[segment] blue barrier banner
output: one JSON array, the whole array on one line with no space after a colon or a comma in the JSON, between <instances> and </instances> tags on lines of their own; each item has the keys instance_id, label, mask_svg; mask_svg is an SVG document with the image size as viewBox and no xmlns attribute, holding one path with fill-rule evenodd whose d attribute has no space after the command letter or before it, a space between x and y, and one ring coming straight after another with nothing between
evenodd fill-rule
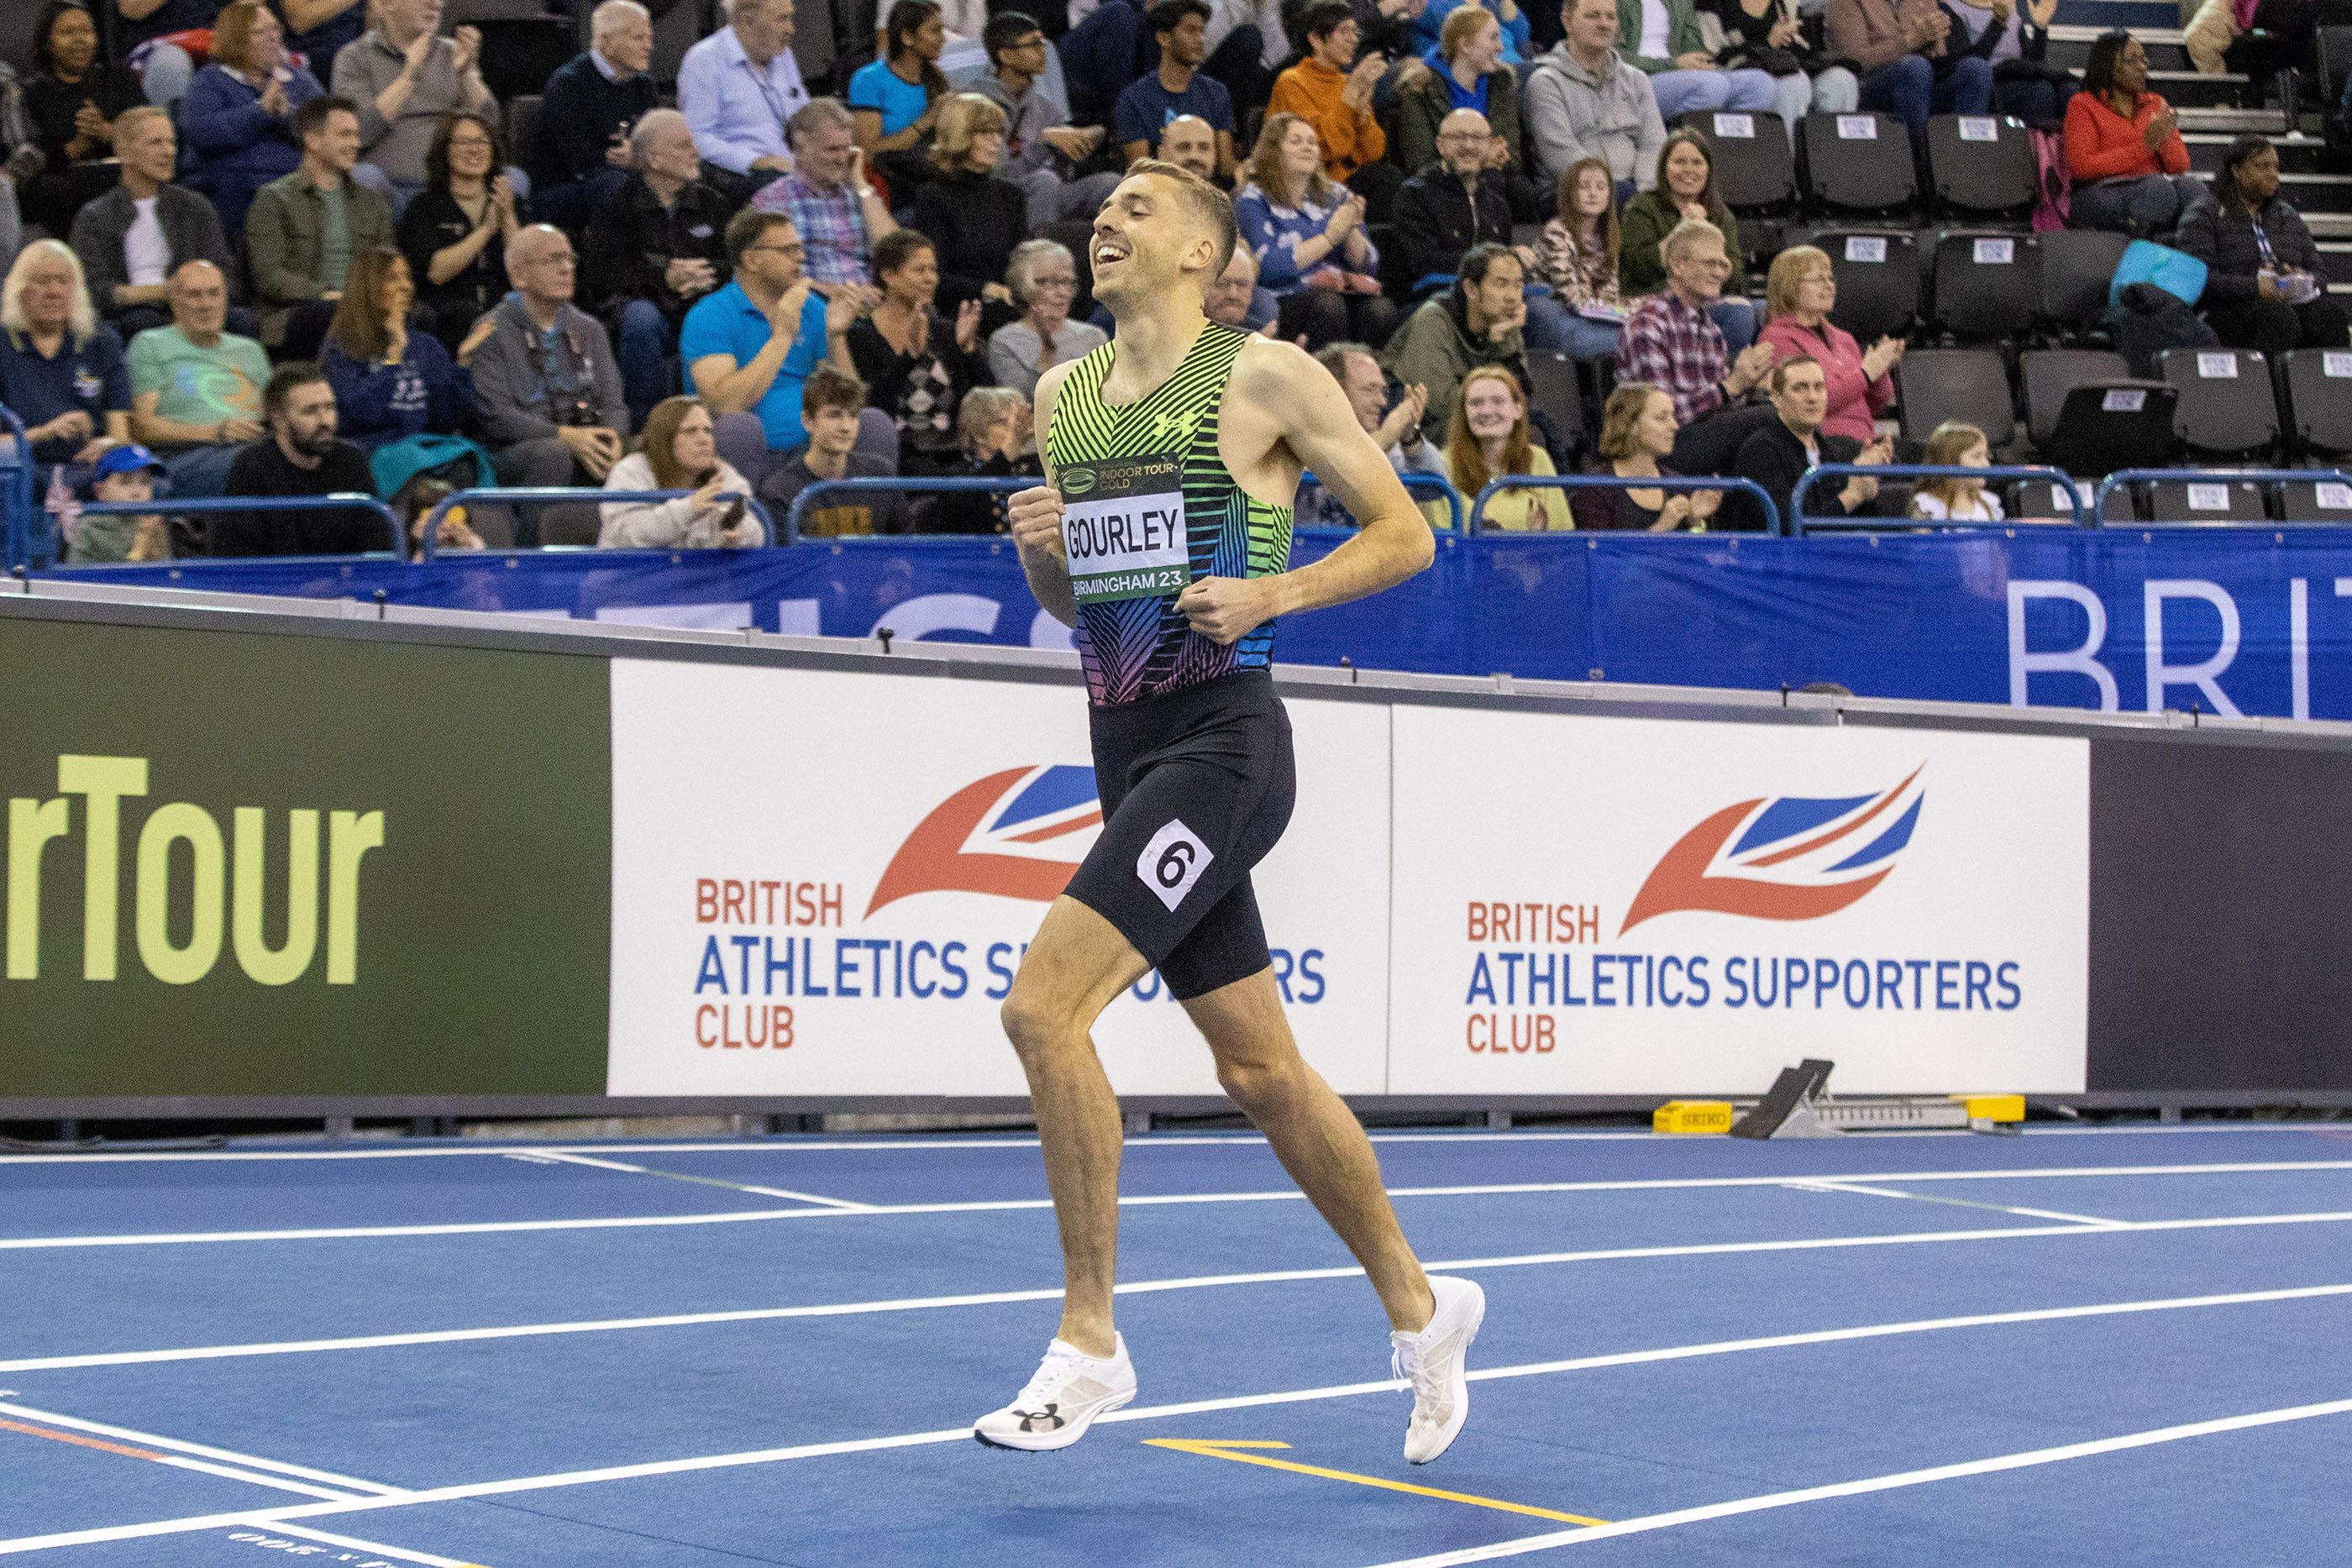
<instances>
[{"instance_id":1,"label":"blue barrier banner","mask_svg":"<svg viewBox=\"0 0 2352 1568\"><path fill-rule=\"evenodd\" d=\"M1440 538L1433 570L1388 594L1286 622L1276 654L1290 662L1444 673L1767 689L1832 680L1864 696L2352 719L2352 530L2318 528L2202 530L2020 528L1849 536L1498 534ZM52 572L60 579L367 600L379 590L394 603L620 622L862 637L886 627L897 637L1066 648L1068 633L1034 604L1009 540L946 538L832 540L751 551L564 551L454 555L419 565L373 559L198 562ZM1348 536L1302 529L1293 564L1318 559Z\"/></svg>"}]
</instances>

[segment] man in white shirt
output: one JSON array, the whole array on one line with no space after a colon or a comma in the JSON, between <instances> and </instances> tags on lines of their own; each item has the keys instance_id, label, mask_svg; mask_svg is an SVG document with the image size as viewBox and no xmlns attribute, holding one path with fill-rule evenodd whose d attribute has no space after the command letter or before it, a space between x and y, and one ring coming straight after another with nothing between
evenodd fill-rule
<instances>
[{"instance_id":1,"label":"man in white shirt","mask_svg":"<svg viewBox=\"0 0 2352 1568\"><path fill-rule=\"evenodd\" d=\"M115 122L114 147L120 162L120 183L76 213L70 245L83 263L92 300L125 340L169 321L168 278L184 262L205 260L233 277L229 250L216 211L204 196L170 183L176 169L177 141L171 116L160 109L142 107L126 110ZM247 312L232 310L231 330L244 336L257 335L257 321Z\"/></svg>"},{"instance_id":2,"label":"man in white shirt","mask_svg":"<svg viewBox=\"0 0 2352 1568\"><path fill-rule=\"evenodd\" d=\"M786 122L810 99L790 45L794 33L794 0L730 0L730 25L691 47L679 66L677 99L706 165L731 180L731 195L739 202L794 167L785 131ZM725 191L730 181L714 180Z\"/></svg>"}]
</instances>

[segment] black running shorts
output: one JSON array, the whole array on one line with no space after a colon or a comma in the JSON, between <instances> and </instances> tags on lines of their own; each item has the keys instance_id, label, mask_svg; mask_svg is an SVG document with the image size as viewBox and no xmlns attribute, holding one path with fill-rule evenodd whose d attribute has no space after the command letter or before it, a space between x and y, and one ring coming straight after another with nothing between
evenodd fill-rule
<instances>
[{"instance_id":1,"label":"black running shorts","mask_svg":"<svg viewBox=\"0 0 2352 1568\"><path fill-rule=\"evenodd\" d=\"M1105 820L1099 839L1065 891L1108 920L1158 969L1174 998L1189 1000L1262 970L1272 962L1248 873L1276 843L1287 824L1295 800L1295 767L1289 722L1267 673L1255 669L1163 695L1090 710L1095 768Z\"/></svg>"}]
</instances>

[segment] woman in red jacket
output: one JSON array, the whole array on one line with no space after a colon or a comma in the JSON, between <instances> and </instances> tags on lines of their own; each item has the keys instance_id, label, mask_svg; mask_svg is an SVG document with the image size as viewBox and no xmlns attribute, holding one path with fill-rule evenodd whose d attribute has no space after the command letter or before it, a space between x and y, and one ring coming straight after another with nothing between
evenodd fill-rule
<instances>
[{"instance_id":1,"label":"woman in red jacket","mask_svg":"<svg viewBox=\"0 0 2352 1568\"><path fill-rule=\"evenodd\" d=\"M2119 231L2146 238L2168 235L2198 191L2174 111L2161 96L2146 90L2148 70L2145 47L2124 31L2111 31L2094 42L2084 68L2083 88L2069 102L2064 123L2064 145L2072 182L2071 223L2075 227Z\"/></svg>"}]
</instances>

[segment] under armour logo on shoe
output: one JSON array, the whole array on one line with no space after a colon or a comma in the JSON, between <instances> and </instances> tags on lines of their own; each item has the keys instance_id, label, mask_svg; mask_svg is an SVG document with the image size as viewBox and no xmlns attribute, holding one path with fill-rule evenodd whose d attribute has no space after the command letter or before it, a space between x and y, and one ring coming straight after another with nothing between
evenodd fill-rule
<instances>
[{"instance_id":1,"label":"under armour logo on shoe","mask_svg":"<svg viewBox=\"0 0 2352 1568\"><path fill-rule=\"evenodd\" d=\"M1020 1430L1025 1432L1050 1431L1058 1429L1066 1425L1064 1418L1058 1416L1058 1404L1046 1404L1042 1410L1034 1412L1015 1411L1012 1413L1020 1417Z\"/></svg>"}]
</instances>

